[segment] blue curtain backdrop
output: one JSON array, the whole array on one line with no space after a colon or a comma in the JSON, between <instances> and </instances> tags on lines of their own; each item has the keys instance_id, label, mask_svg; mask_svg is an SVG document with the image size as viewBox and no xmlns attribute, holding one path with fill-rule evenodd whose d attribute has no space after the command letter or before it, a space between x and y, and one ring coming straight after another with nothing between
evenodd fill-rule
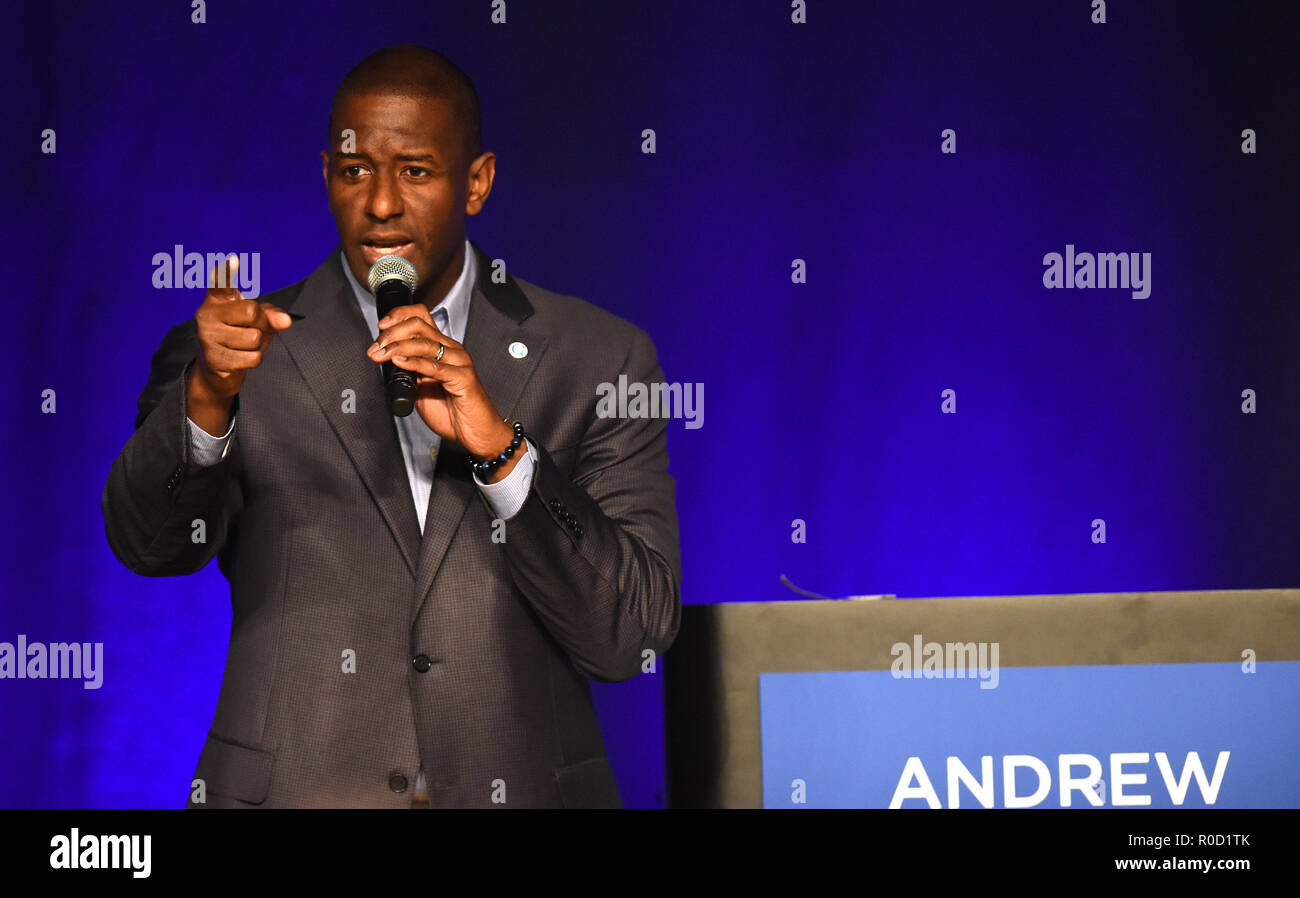
<instances>
[{"instance_id":1,"label":"blue curtain backdrop","mask_svg":"<svg viewBox=\"0 0 1300 898\"><path fill-rule=\"evenodd\" d=\"M1283 587L1300 585L1297 436L1300 431L1297 67L1297 3L1114 2L1096 25L1088 2L815 2L796 25L788 2L511 2L500 26L486 2L276 3L211 0L204 24L192 24L190 3L45 3L7 10L4 210L10 273L2 407L5 489L0 640L103 642L104 686L87 691L74 681L0 681L0 806L180 807L218 697L230 620L228 585L214 564L187 579L141 579L120 566L106 544L99 500L110 464L130 435L150 357L167 328L193 315L202 291L153 289L153 254L173 250L260 252L262 293L304 279L337 243L318 162L331 93L346 70L375 48L410 40L444 51L471 75L481 95L486 146L498 155L495 190L469 235L522 278L596 303L650 332L669 381L704 384L703 427L669 424L670 467L677 478L686 603L792 599L779 575L817 593L928 596ZM628 806L663 804L662 702L658 675L594 688L609 749ZM1076 251L1151 253L1150 291L1045 289L1043 256ZM941 414L942 391L956 391L957 414ZM1258 153L1241 152L1243 129L1257 133ZM41 153L43 130L56 131L57 153ZM45 389L57 391L57 413L41 413ZM1093 519L1106 520L1106 544L1091 541ZM957 153L941 153L943 130L955 131ZM1243 389L1256 392L1257 412L1242 414ZM657 153L640 151L645 128L656 132ZM806 283L791 282L795 259L806 263ZM806 523L806 543L792 541L796 518Z\"/></svg>"}]
</instances>

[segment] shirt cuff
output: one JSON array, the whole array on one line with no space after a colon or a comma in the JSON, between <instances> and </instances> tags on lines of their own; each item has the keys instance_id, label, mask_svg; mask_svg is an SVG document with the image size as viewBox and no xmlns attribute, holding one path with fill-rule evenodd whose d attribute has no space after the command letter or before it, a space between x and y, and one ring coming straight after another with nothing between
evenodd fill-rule
<instances>
[{"instance_id":1,"label":"shirt cuff","mask_svg":"<svg viewBox=\"0 0 1300 898\"><path fill-rule=\"evenodd\" d=\"M479 479L477 472L473 474L474 481L482 492L490 508L498 518L509 519L517 514L525 502L531 489L538 456L531 442L526 440L526 452L507 476L497 483L485 483Z\"/></svg>"},{"instance_id":2,"label":"shirt cuff","mask_svg":"<svg viewBox=\"0 0 1300 898\"><path fill-rule=\"evenodd\" d=\"M210 435L192 420L187 418L189 429L189 444L191 461L199 467L213 466L224 458L228 452L237 414L233 417L225 436L217 437Z\"/></svg>"}]
</instances>

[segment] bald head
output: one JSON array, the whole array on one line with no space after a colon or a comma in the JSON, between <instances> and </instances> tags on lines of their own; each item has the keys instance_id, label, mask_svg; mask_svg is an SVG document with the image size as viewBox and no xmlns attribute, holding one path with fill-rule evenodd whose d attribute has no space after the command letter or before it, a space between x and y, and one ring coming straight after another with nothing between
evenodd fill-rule
<instances>
[{"instance_id":1,"label":"bald head","mask_svg":"<svg viewBox=\"0 0 1300 898\"><path fill-rule=\"evenodd\" d=\"M478 97L472 82L462 70L440 53L419 45L405 44L387 47L369 55L348 72L336 91L330 113L328 147L339 139L339 129L344 126L336 120L344 99L363 94L391 94L418 100L443 100L450 103L454 120L460 132L466 166L482 153L481 123Z\"/></svg>"}]
</instances>

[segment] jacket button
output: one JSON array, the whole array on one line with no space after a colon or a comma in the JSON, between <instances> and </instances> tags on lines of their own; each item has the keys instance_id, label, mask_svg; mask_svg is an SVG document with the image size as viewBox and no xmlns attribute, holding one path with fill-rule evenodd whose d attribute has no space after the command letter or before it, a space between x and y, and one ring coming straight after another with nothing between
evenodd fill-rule
<instances>
[{"instance_id":1,"label":"jacket button","mask_svg":"<svg viewBox=\"0 0 1300 898\"><path fill-rule=\"evenodd\" d=\"M557 512L561 511L564 507L560 500L556 499L551 499L550 506L552 510Z\"/></svg>"},{"instance_id":2,"label":"jacket button","mask_svg":"<svg viewBox=\"0 0 1300 898\"><path fill-rule=\"evenodd\" d=\"M583 526L580 524L574 524L573 531L576 537L580 538L583 536L584 530Z\"/></svg>"},{"instance_id":3,"label":"jacket button","mask_svg":"<svg viewBox=\"0 0 1300 898\"><path fill-rule=\"evenodd\" d=\"M406 777L399 773L394 773L389 778L388 783L391 790L396 793L401 793L405 792L408 786L408 782Z\"/></svg>"},{"instance_id":4,"label":"jacket button","mask_svg":"<svg viewBox=\"0 0 1300 898\"><path fill-rule=\"evenodd\" d=\"M431 666L431 660L426 654L418 654L413 658L412 663L415 670L421 673L427 672Z\"/></svg>"}]
</instances>

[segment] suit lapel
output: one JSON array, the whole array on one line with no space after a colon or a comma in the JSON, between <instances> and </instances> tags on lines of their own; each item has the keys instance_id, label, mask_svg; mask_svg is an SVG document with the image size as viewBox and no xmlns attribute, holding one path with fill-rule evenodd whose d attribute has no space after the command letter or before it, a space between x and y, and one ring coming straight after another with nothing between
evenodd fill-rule
<instances>
[{"instance_id":1,"label":"suit lapel","mask_svg":"<svg viewBox=\"0 0 1300 898\"><path fill-rule=\"evenodd\" d=\"M372 339L353 293L341 270L340 251L336 249L306 282L291 310L304 316L276 337L285 347L344 448L371 497L380 510L413 578L417 574L420 547L420 532L395 421L387 407L381 369L364 354ZM355 391L355 412L343 411L344 390Z\"/></svg>"},{"instance_id":2,"label":"suit lapel","mask_svg":"<svg viewBox=\"0 0 1300 898\"><path fill-rule=\"evenodd\" d=\"M471 241L478 264L463 343L470 355L481 383L503 417L513 418L524 387L532 377L546 349L546 340L528 321L534 309L516 282L507 275L503 283L493 283L491 259ZM466 466L466 452L458 445L444 439L440 452L419 552L415 617L420 613L450 543L477 489ZM514 358L509 349L516 341L528 347L524 358ZM491 532L486 529L479 537L490 540Z\"/></svg>"}]
</instances>

